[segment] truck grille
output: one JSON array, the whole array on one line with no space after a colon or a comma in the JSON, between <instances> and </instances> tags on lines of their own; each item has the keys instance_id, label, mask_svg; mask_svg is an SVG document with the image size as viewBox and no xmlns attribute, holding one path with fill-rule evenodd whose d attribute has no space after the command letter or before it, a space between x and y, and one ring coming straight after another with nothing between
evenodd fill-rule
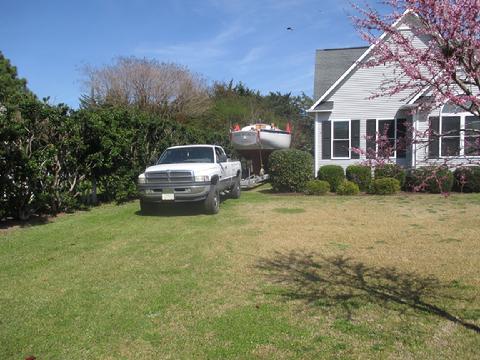
<instances>
[{"instance_id":1,"label":"truck grille","mask_svg":"<svg viewBox=\"0 0 480 360\"><path fill-rule=\"evenodd\" d=\"M157 172L148 172L145 174L146 178L146 183L153 184L151 183L158 184L171 184L188 183L194 181L193 171L159 171Z\"/></svg>"}]
</instances>

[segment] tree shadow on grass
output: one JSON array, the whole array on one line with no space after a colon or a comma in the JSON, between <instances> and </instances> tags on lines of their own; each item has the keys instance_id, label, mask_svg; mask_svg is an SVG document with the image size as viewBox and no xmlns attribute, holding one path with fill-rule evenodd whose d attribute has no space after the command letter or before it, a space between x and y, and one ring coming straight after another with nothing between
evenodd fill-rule
<instances>
[{"instance_id":1,"label":"tree shadow on grass","mask_svg":"<svg viewBox=\"0 0 480 360\"><path fill-rule=\"evenodd\" d=\"M287 253L276 252L272 258L261 259L257 264L257 268L264 272L269 280L281 286L281 295L290 300L303 300L313 305L330 306L339 306L346 311L349 318L353 309L360 304L373 303L389 309L401 311L407 308L426 313L451 321L475 332L480 334L480 327L455 315L440 305L448 301L470 301L459 293L460 289L452 284L444 283L432 276L424 276L411 272L403 272L393 267L374 267L341 255L328 257L312 252L292 251Z\"/></svg>"}]
</instances>

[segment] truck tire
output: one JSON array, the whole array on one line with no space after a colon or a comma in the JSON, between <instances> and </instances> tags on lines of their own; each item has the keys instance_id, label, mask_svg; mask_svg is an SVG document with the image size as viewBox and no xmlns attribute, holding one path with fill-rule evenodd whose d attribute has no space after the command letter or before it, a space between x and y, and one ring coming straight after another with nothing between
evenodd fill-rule
<instances>
[{"instance_id":1,"label":"truck tire","mask_svg":"<svg viewBox=\"0 0 480 360\"><path fill-rule=\"evenodd\" d=\"M141 199L140 200L140 210L142 214L150 214L153 212L154 208L153 204L147 202Z\"/></svg>"},{"instance_id":2,"label":"truck tire","mask_svg":"<svg viewBox=\"0 0 480 360\"><path fill-rule=\"evenodd\" d=\"M231 198L236 199L240 198L241 194L241 190L240 177L236 177L238 178L235 178L234 184L231 189L230 192L230 194Z\"/></svg>"},{"instance_id":3,"label":"truck tire","mask_svg":"<svg viewBox=\"0 0 480 360\"><path fill-rule=\"evenodd\" d=\"M220 196L219 191L216 186L212 186L212 188L204 202L204 206L205 210L208 214L216 214L219 212Z\"/></svg>"}]
</instances>

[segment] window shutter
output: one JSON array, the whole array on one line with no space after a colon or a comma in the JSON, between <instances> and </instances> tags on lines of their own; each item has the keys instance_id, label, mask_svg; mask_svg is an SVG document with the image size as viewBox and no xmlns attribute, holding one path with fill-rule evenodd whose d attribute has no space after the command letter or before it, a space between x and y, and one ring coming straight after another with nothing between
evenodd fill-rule
<instances>
[{"instance_id":1,"label":"window shutter","mask_svg":"<svg viewBox=\"0 0 480 360\"><path fill-rule=\"evenodd\" d=\"M397 136L396 140L397 154L397 158L406 158L407 142L406 131L407 133L407 120L405 119L397 119L396 126L396 132Z\"/></svg>"},{"instance_id":2,"label":"window shutter","mask_svg":"<svg viewBox=\"0 0 480 360\"><path fill-rule=\"evenodd\" d=\"M372 154L376 153L376 120L374 119L368 119L366 122L366 132L367 138L366 142L367 158L372 158Z\"/></svg>"},{"instance_id":3,"label":"window shutter","mask_svg":"<svg viewBox=\"0 0 480 360\"><path fill-rule=\"evenodd\" d=\"M331 122L329 121L323 121L322 124L322 159L331 159Z\"/></svg>"},{"instance_id":4,"label":"window shutter","mask_svg":"<svg viewBox=\"0 0 480 360\"><path fill-rule=\"evenodd\" d=\"M430 132L429 136L428 157L431 159L435 159L439 157L439 135L438 137L439 131L439 117L430 117L429 120Z\"/></svg>"},{"instance_id":5,"label":"window shutter","mask_svg":"<svg viewBox=\"0 0 480 360\"><path fill-rule=\"evenodd\" d=\"M351 147L354 148L358 150L360 147L360 120L351 120ZM352 150L351 153L351 158L354 159L359 159L361 155L357 152Z\"/></svg>"}]
</instances>

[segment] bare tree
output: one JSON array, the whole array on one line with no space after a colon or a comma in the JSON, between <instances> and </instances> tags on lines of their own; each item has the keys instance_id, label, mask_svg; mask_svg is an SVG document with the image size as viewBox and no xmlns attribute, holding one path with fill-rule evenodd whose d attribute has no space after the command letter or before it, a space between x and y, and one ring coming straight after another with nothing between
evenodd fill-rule
<instances>
[{"instance_id":1,"label":"bare tree","mask_svg":"<svg viewBox=\"0 0 480 360\"><path fill-rule=\"evenodd\" d=\"M95 67L88 65L82 68L83 82L88 95L84 95L91 103L134 106L140 109L180 118L200 115L208 110L210 99L207 85L204 79L197 74L178 64L159 62L153 59L130 57L117 57L112 64L99 67Z\"/></svg>"}]
</instances>

